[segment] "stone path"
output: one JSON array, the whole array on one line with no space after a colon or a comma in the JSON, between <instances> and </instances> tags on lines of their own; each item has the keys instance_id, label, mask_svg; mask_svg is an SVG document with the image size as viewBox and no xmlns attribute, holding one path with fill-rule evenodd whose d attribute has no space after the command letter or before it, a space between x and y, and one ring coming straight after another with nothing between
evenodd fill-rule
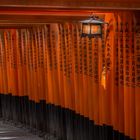
<instances>
[{"instance_id":1,"label":"stone path","mask_svg":"<svg viewBox=\"0 0 140 140\"><path fill-rule=\"evenodd\" d=\"M24 128L17 128L8 124L6 124L0 121L0 140L42 140L42 138L39 138L39 137L28 132L29 131L22 129Z\"/></svg>"}]
</instances>

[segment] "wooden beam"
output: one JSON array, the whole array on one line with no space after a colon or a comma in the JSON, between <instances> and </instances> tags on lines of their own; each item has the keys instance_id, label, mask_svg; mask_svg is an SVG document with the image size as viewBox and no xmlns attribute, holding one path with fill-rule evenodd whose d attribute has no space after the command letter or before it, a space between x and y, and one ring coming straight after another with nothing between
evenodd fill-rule
<instances>
[{"instance_id":1,"label":"wooden beam","mask_svg":"<svg viewBox=\"0 0 140 140\"><path fill-rule=\"evenodd\" d=\"M95 13L99 13L108 12L103 10L101 11L97 10L99 11L93 10L95 11L91 10L93 11L89 10L57 10L53 9L47 10L42 9L38 10L34 10L32 9L28 10L26 9L22 10L12 9L8 10L10 9L0 9L0 15L17 15L32 16L36 15L37 16L57 16L55 15L60 16L85 16L89 15L93 12Z\"/></svg>"},{"instance_id":2,"label":"wooden beam","mask_svg":"<svg viewBox=\"0 0 140 140\"><path fill-rule=\"evenodd\" d=\"M140 10L140 1L138 0L104 0L51 0L53 1L47 0L13 0L1 0L0 3L0 8L5 7L3 8L8 8L12 7L17 8L21 7L24 8L37 8L54 9L86 9L91 10L98 9L96 10L107 9L116 9L133 10Z\"/></svg>"},{"instance_id":3,"label":"wooden beam","mask_svg":"<svg viewBox=\"0 0 140 140\"><path fill-rule=\"evenodd\" d=\"M20 25L27 26L27 24L33 25L50 23L63 22L77 22L86 18L90 16L92 12L96 14L97 13L100 15L107 12L115 12L123 10L129 11L127 10L140 10L140 1L138 0L127 0L105 0L107 1L101 0L51 0L53 1L47 0L21 0L23 1L17 0L3 0L1 1L0 2L0 27L12 26L12 27Z\"/></svg>"},{"instance_id":4,"label":"wooden beam","mask_svg":"<svg viewBox=\"0 0 140 140\"><path fill-rule=\"evenodd\" d=\"M86 11L68 10L49 10L37 11L33 10L27 11L20 10L18 11L14 10L10 11L11 10L7 11L3 10L0 9L0 25L19 24L39 24L37 23L44 24L48 23L65 22L76 22L85 19L91 15L91 13L90 11ZM103 18L103 13L101 12L96 13L96 12L97 11L93 12L101 18Z\"/></svg>"}]
</instances>

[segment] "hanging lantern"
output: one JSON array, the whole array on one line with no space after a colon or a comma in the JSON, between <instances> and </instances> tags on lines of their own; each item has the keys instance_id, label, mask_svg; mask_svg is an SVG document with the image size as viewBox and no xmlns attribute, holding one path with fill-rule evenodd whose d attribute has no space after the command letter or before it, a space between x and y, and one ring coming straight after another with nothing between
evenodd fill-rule
<instances>
[{"instance_id":1,"label":"hanging lantern","mask_svg":"<svg viewBox=\"0 0 140 140\"><path fill-rule=\"evenodd\" d=\"M92 16L92 17L86 20L81 21L82 25L82 32L81 36L84 37L88 36L89 38L100 37L101 39L102 35L102 28L103 24L107 24L107 23L96 17Z\"/></svg>"}]
</instances>

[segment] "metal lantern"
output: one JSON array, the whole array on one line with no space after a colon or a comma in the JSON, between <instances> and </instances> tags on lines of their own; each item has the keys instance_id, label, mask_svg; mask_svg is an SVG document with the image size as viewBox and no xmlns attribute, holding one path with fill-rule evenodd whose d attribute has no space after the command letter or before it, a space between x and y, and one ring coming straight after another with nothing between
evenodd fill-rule
<instances>
[{"instance_id":1,"label":"metal lantern","mask_svg":"<svg viewBox=\"0 0 140 140\"><path fill-rule=\"evenodd\" d=\"M107 24L107 23L101 20L96 17L92 16L92 17L86 20L81 21L82 25L82 32L81 36L84 37L88 36L89 38L100 37L101 39L102 35L102 26L103 24Z\"/></svg>"}]
</instances>

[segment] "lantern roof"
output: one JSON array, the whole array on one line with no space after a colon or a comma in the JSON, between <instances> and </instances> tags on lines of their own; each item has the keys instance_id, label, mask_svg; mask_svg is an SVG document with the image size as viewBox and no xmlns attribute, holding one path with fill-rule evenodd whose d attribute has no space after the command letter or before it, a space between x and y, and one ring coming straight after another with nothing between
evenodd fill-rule
<instances>
[{"instance_id":1,"label":"lantern roof","mask_svg":"<svg viewBox=\"0 0 140 140\"><path fill-rule=\"evenodd\" d=\"M82 23L86 23L89 24L87 23L96 24L108 24L101 19L99 19L95 17L91 17L88 19L80 21Z\"/></svg>"}]
</instances>

